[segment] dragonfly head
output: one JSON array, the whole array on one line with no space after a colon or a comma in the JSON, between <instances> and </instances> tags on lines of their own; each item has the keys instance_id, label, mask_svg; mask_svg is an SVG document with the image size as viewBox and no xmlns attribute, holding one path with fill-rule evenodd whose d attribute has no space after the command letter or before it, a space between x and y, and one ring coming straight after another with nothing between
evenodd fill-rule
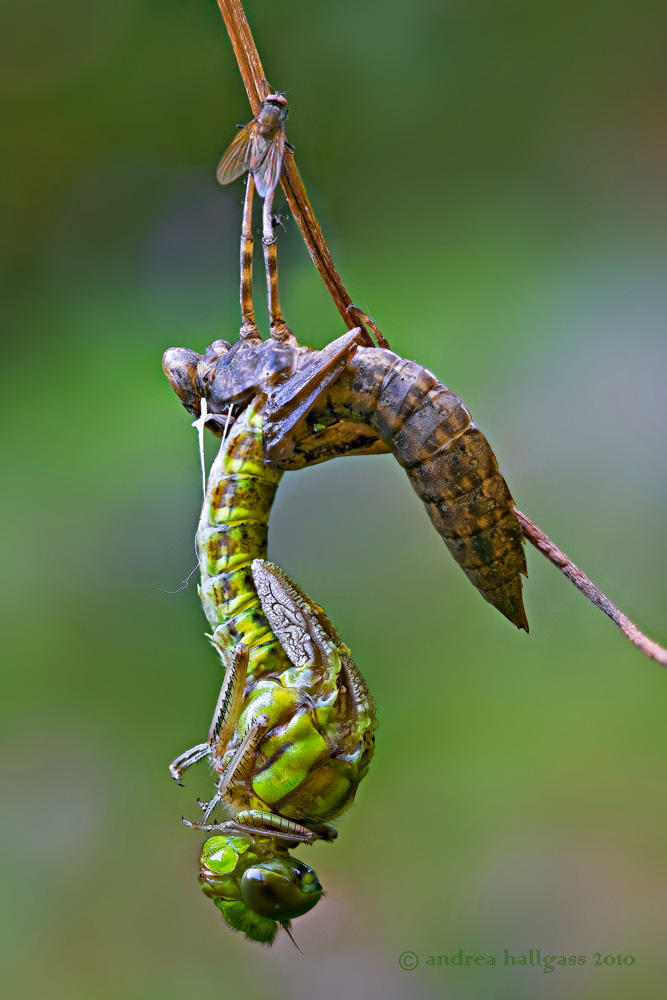
<instances>
[{"instance_id":1,"label":"dragonfly head","mask_svg":"<svg viewBox=\"0 0 667 1000\"><path fill-rule=\"evenodd\" d=\"M205 842L202 853L200 879L203 891L218 907L227 923L236 930L242 931L249 939L267 944L272 944L280 924L288 929L290 920L303 915L313 908L324 893L316 874L309 866L291 857L285 849L271 857L261 854L250 840L239 836L213 836Z\"/></svg>"}]
</instances>

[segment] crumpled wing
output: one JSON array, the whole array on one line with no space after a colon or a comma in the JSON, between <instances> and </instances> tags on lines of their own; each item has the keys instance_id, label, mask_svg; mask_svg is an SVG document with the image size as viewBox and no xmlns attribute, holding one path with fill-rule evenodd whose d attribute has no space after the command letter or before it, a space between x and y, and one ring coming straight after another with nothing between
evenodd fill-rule
<instances>
[{"instance_id":1,"label":"crumpled wing","mask_svg":"<svg viewBox=\"0 0 667 1000\"><path fill-rule=\"evenodd\" d=\"M252 564L253 577L264 614L290 660L297 667L321 668L338 655L334 642L322 623L328 620L321 607L314 602L276 565L265 560L255 559Z\"/></svg>"}]
</instances>

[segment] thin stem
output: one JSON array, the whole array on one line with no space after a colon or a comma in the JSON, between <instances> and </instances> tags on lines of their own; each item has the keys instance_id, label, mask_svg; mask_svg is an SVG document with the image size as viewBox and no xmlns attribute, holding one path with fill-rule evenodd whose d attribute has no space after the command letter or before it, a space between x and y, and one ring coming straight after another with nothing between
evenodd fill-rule
<instances>
[{"instance_id":1,"label":"thin stem","mask_svg":"<svg viewBox=\"0 0 667 1000\"><path fill-rule=\"evenodd\" d=\"M280 181L291 211L306 243L310 256L322 277L347 328L352 329L359 326L359 318L355 311L351 298L338 273L318 222L315 216L291 151L286 149ZM227 28L247 94L254 114L258 113L262 100L272 91L266 78L261 61L240 0L218 0L218 4ZM370 334L364 329L364 336L359 338L359 342L365 346L374 346Z\"/></svg>"},{"instance_id":2,"label":"thin stem","mask_svg":"<svg viewBox=\"0 0 667 1000\"><path fill-rule=\"evenodd\" d=\"M529 517L515 507L514 509L525 537L565 575L589 601L606 614L618 627L621 631L642 653L667 667L667 650L643 634L627 615L620 611L577 565L573 563Z\"/></svg>"}]
</instances>

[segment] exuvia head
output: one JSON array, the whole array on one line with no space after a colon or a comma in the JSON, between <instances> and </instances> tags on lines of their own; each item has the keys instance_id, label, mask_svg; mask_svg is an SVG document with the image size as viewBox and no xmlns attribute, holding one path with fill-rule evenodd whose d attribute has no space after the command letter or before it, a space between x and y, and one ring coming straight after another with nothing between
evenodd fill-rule
<instances>
[{"instance_id":1,"label":"exuvia head","mask_svg":"<svg viewBox=\"0 0 667 1000\"><path fill-rule=\"evenodd\" d=\"M322 896L323 891L316 874L310 867L290 856L286 849L280 847L269 853L262 853L250 838L226 835L211 837L205 842L202 853L200 879L203 891L219 908L225 920L233 929L243 932L249 939L266 944L272 944L280 925L288 931L291 920L303 915L313 908Z\"/></svg>"},{"instance_id":2,"label":"exuvia head","mask_svg":"<svg viewBox=\"0 0 667 1000\"><path fill-rule=\"evenodd\" d=\"M215 430L216 420L224 426L228 407L244 407L260 392L270 392L273 387L288 378L294 371L300 354L307 353L308 349L295 347L290 343L271 338L265 341L246 339L231 345L227 341L217 340L207 348L204 356L185 348L170 348L163 355L162 368L187 411L198 417L201 411L201 398L206 397L210 422L206 425Z\"/></svg>"},{"instance_id":3,"label":"exuvia head","mask_svg":"<svg viewBox=\"0 0 667 1000\"><path fill-rule=\"evenodd\" d=\"M191 414L200 416L201 396L205 394L204 389L206 381L214 373L217 362L230 351L231 345L228 341L218 340L208 346L203 356L188 348L170 348L163 353L162 366L164 372L182 403Z\"/></svg>"}]
</instances>

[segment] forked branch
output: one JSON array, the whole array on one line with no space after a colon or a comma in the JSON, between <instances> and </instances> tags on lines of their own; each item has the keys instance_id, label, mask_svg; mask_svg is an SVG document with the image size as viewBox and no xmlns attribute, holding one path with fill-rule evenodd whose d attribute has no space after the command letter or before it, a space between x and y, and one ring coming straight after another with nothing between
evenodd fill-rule
<instances>
[{"instance_id":1,"label":"forked branch","mask_svg":"<svg viewBox=\"0 0 667 1000\"><path fill-rule=\"evenodd\" d=\"M314 263L321 275L347 328L351 329L364 323L374 329L374 324L353 303L337 271L318 222L314 214L291 151L286 151L281 182L290 209L299 227ZM631 620L615 606L583 572L548 537L531 519L515 508L524 536L563 573L588 600L607 615L640 651L667 668L667 650L643 634ZM272 91L265 76L261 61L240 0L217 0L227 28L253 113L257 114L264 97ZM374 346L371 337L366 333L366 346Z\"/></svg>"}]
</instances>

